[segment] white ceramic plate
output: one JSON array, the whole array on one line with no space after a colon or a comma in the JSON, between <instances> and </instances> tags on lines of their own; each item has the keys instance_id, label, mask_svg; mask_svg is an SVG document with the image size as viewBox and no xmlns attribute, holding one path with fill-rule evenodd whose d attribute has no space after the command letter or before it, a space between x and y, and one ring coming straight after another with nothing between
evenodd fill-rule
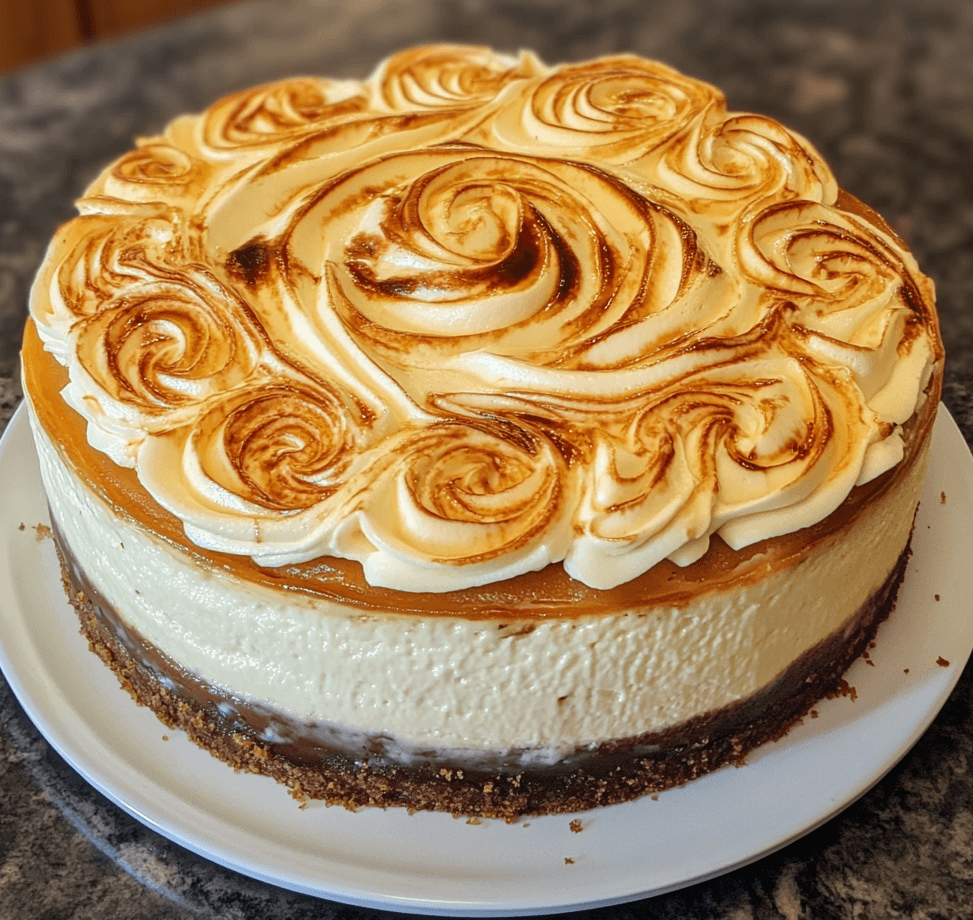
<instances>
[{"instance_id":1,"label":"white ceramic plate","mask_svg":"<svg viewBox=\"0 0 973 920\"><path fill-rule=\"evenodd\" d=\"M133 703L79 635L75 615L64 598L51 540L40 536L35 526L49 522L26 418L21 409L0 441L0 666L28 714L48 740L88 781L136 818L185 847L234 870L283 887L358 905L410 912L474 916L529 914L589 908L666 892L724 873L780 848L834 816L877 782L917 741L946 701L973 647L973 621L967 610L973 579L968 550L973 543L973 459L956 425L943 409L936 424L930 473L920 508L912 558L895 615L881 629L870 662L858 661L847 674L858 695L819 703L817 719L809 719L780 742L754 752L743 769L729 767L661 796L580 815L582 831L572 833L569 816L547 817L510 825L495 820L473 825L439 814L364 809L356 813L314 804L302 811L283 789L267 778L235 773Z\"/></svg>"}]
</instances>

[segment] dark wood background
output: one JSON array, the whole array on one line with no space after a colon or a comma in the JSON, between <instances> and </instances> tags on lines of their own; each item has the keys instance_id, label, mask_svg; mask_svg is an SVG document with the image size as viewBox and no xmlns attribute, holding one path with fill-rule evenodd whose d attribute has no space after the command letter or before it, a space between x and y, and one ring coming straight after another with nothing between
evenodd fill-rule
<instances>
[{"instance_id":1,"label":"dark wood background","mask_svg":"<svg viewBox=\"0 0 973 920\"><path fill-rule=\"evenodd\" d=\"M147 26L223 3L228 0L0 0L0 72L9 71L73 48L102 39L130 33Z\"/></svg>"}]
</instances>

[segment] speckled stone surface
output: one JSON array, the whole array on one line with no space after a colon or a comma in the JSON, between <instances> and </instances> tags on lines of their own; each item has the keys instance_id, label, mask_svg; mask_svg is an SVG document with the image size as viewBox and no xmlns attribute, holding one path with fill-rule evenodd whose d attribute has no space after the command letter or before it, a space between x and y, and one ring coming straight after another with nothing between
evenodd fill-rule
<instances>
[{"instance_id":1,"label":"speckled stone surface","mask_svg":"<svg viewBox=\"0 0 973 920\"><path fill-rule=\"evenodd\" d=\"M944 401L969 442L973 441L973 153L973 7L962 0L787 0L664 0L445 0L423 3L388 0L258 0L210 12L127 40L84 50L0 78L0 428L17 405L16 358L31 277L56 226L72 215L72 201L106 162L180 112L199 109L224 92L300 71L361 77L386 53L423 40L479 41L508 50L527 45L551 62L628 49L659 58L724 88L733 107L772 114L813 140L832 164L841 184L882 212L911 243L924 269L936 280L948 357ZM578 917L675 920L973 918L973 676L969 667L930 730L887 777L842 815L775 854L718 879L653 899L586 912ZM0 920L183 920L262 920L390 916L289 893L213 865L148 830L97 793L44 742L0 677Z\"/></svg>"}]
</instances>

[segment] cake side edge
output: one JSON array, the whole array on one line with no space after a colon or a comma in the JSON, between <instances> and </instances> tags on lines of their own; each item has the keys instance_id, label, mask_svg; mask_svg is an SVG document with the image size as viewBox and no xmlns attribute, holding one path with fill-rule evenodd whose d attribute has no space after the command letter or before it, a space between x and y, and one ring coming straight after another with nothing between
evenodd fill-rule
<instances>
[{"instance_id":1,"label":"cake side edge","mask_svg":"<svg viewBox=\"0 0 973 920\"><path fill-rule=\"evenodd\" d=\"M151 669L137 660L112 625L113 614L79 582L58 545L65 589L91 650L114 672L120 684L138 704L146 706L167 726L182 729L193 742L239 771L263 774L286 786L297 801L318 800L352 809L371 806L447 812L457 816L514 820L527 816L571 813L632 800L689 782L728 764L744 766L747 754L764 744L783 738L821 699L845 693L844 674L874 640L880 625L892 613L911 552L908 543L885 582L846 624L797 659L783 674L749 698L660 732L604 742L586 753L572 768L521 768L516 772L457 765L446 752L419 765L402 765L333 750L318 750L316 759L300 763L287 755L287 746L263 741L255 728L224 717L215 701L221 692L208 684L201 700L188 691L184 675L175 667L160 679L156 674L161 655Z\"/></svg>"}]
</instances>

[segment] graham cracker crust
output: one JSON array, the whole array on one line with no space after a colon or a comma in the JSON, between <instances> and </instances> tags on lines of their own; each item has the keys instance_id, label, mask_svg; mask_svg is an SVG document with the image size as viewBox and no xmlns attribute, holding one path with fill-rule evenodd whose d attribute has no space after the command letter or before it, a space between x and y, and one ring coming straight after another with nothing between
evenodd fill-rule
<instances>
[{"instance_id":1,"label":"graham cracker crust","mask_svg":"<svg viewBox=\"0 0 973 920\"><path fill-rule=\"evenodd\" d=\"M782 676L752 697L662 732L603 743L593 750L580 751L565 765L516 770L459 766L440 756L406 766L313 743L269 743L259 736L263 715L256 709L246 713L246 721L230 720L216 707L226 695L180 668L127 629L107 603L94 592L55 531L64 586L92 651L117 675L121 686L141 705L148 706L165 725L184 730L191 740L237 770L266 775L286 786L297 801L318 800L352 809L370 806L439 811L473 818L499 818L511 822L526 816L570 813L627 801L678 786L728 764L743 765L747 754L762 744L782 738L820 699L842 693L844 671L869 647L881 622L892 612L910 553L908 543L884 584L869 599L847 625L805 653Z\"/></svg>"}]
</instances>

